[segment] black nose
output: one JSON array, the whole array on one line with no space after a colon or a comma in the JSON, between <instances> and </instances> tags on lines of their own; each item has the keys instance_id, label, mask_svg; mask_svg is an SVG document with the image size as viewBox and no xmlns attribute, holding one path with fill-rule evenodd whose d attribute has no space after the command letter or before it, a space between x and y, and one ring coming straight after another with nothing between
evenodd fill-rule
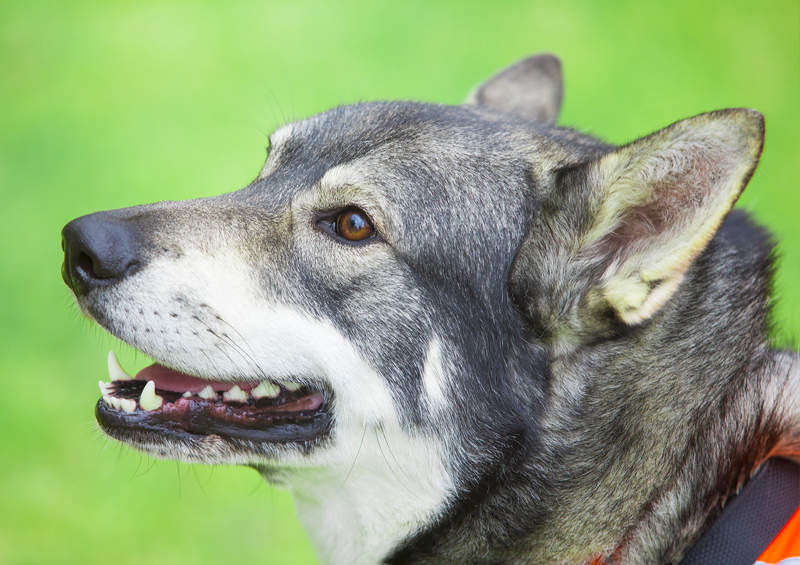
<instances>
[{"instance_id":1,"label":"black nose","mask_svg":"<svg viewBox=\"0 0 800 565\"><path fill-rule=\"evenodd\" d=\"M62 245L65 255L64 263L62 267L62 276L67 285L78 295L82 295L99 286L106 286L120 280L135 270L140 265L135 238L130 226L104 212L79 217L65 226L62 231Z\"/></svg>"}]
</instances>

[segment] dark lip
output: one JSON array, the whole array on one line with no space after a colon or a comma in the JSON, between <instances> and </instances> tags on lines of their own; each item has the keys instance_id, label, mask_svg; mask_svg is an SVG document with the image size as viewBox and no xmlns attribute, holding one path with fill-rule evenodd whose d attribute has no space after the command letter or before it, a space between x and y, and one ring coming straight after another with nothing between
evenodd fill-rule
<instances>
[{"instance_id":1,"label":"dark lip","mask_svg":"<svg viewBox=\"0 0 800 565\"><path fill-rule=\"evenodd\" d=\"M171 441L198 443L210 437L226 440L230 443L243 442L247 444L309 444L321 440L330 433L332 419L330 411L332 392L325 386L316 391L303 386L295 393L282 390L279 397L240 402L202 399L197 396L184 397L179 393L159 389L155 391L165 400L160 408L148 411L138 407L132 412L121 411L108 405L101 397L96 404L95 415L101 429L113 438L130 443L167 444ZM109 385L118 398L138 398L144 387L144 380L115 380Z\"/></svg>"},{"instance_id":2,"label":"dark lip","mask_svg":"<svg viewBox=\"0 0 800 565\"><path fill-rule=\"evenodd\" d=\"M148 412L140 411L129 413L119 411L107 406L103 400L99 399L95 407L95 416L101 428L110 436L123 441L137 443L164 443L169 440L197 442L211 436L216 436L223 439L277 444L298 443L304 444L317 441L328 435L330 431L332 419L325 406L311 413L291 414L276 413L275 423L265 427L248 427L234 426L209 418L196 417L179 420L171 418L159 411Z\"/></svg>"}]
</instances>

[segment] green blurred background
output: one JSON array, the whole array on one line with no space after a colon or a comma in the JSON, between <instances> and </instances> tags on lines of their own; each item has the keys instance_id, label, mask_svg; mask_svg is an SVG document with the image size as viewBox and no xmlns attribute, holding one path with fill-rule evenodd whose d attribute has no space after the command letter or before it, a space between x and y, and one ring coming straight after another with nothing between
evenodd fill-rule
<instances>
[{"instance_id":1,"label":"green blurred background","mask_svg":"<svg viewBox=\"0 0 800 565\"><path fill-rule=\"evenodd\" d=\"M683 117L721 107L750 106L766 114L767 140L763 161L739 205L750 210L777 234L783 256L777 278L779 342L795 347L800 323L800 186L799 182L800 2L584 2L402 2L387 4L308 2L49 2L0 0L0 228L5 258L0 265L2 320L0 327L0 563L222 563L228 560L262 563L316 563L306 536L298 526L289 496L265 485L253 470L155 462L102 437L92 419L98 379L105 376L105 352L113 347L131 371L148 362L77 315L60 277L60 227L73 217L92 211L158 200L210 195L244 186L256 175L264 157L267 134L284 122L355 100L402 98L458 104L475 83L527 53L552 50L563 58L567 90L561 122L621 143Z\"/></svg>"}]
</instances>

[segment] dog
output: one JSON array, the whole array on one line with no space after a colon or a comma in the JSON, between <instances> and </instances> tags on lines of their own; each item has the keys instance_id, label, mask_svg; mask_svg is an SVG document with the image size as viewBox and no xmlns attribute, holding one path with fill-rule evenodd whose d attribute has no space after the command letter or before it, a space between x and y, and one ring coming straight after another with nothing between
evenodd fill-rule
<instances>
[{"instance_id":1,"label":"dog","mask_svg":"<svg viewBox=\"0 0 800 565\"><path fill-rule=\"evenodd\" d=\"M105 434L152 456L192 462L247 465L294 494L297 512L324 564L679 563L764 462L775 456L797 460L800 443L800 370L796 353L772 349L768 337L773 248L769 233L732 207L756 168L764 140L764 117L752 109L729 109L699 114L620 147L555 124L563 96L560 60L544 53L523 59L484 82L459 106L394 101L351 104L282 126L270 136L267 160L256 180L241 190L220 196L98 212L74 220L63 228L63 276L81 311L115 336L157 361L131 378L109 354L109 382L101 382L95 417Z\"/></svg>"}]
</instances>

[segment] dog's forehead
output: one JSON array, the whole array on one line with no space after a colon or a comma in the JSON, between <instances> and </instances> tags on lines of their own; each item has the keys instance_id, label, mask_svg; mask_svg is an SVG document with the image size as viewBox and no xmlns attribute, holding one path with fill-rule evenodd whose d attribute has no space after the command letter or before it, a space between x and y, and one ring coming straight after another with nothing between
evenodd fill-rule
<instances>
[{"instance_id":1,"label":"dog's forehead","mask_svg":"<svg viewBox=\"0 0 800 565\"><path fill-rule=\"evenodd\" d=\"M409 159L419 158L429 160L460 154L466 157L480 158L490 153L496 154L527 155L536 166L537 157L559 152L561 145L551 132L553 128L501 114L492 113L473 106L454 106L395 101L363 103L339 107L276 131L273 140L296 149L301 147L312 153L311 157L324 157L329 167L371 156L389 165L398 158Z\"/></svg>"},{"instance_id":2,"label":"dog's forehead","mask_svg":"<svg viewBox=\"0 0 800 565\"><path fill-rule=\"evenodd\" d=\"M447 141L468 147L472 143L480 145L484 136L498 129L498 122L486 119L472 107L443 105L400 101L371 102L340 106L302 121L293 123L287 128L282 128L275 132L276 141L290 141L321 146L345 159L353 159L364 155L368 151L373 151L389 143L424 141L434 148L437 141Z\"/></svg>"},{"instance_id":3,"label":"dog's forehead","mask_svg":"<svg viewBox=\"0 0 800 565\"><path fill-rule=\"evenodd\" d=\"M319 185L324 180L328 186L336 179L349 183L365 183L379 188L390 199L413 200L421 195L427 203L453 196L452 190L468 194L470 189L495 187L491 193L483 192L482 201L493 195L503 199L509 191L522 190L526 176L539 174L572 159L556 129L467 106L450 106L409 102L369 102L340 107L279 128L270 137L271 153L259 178L245 194L256 198L260 193L272 200L282 194L284 202ZM344 169L358 172L362 177L340 174Z\"/></svg>"}]
</instances>

